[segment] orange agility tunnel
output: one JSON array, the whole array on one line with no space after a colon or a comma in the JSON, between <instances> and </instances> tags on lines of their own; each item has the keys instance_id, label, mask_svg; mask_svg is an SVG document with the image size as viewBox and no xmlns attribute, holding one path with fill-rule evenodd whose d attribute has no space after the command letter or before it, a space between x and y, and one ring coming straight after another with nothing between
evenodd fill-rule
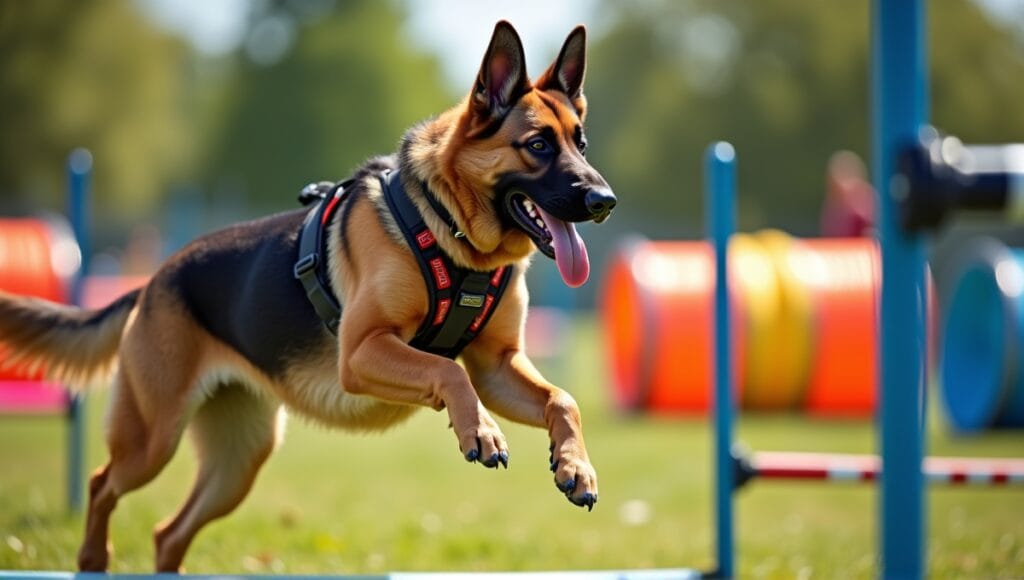
<instances>
[{"instance_id":1,"label":"orange agility tunnel","mask_svg":"<svg viewBox=\"0 0 1024 580\"><path fill-rule=\"evenodd\" d=\"M620 408L631 410L649 409L653 410L702 411L709 407L711 368L712 299L714 283L714 272L710 247L706 243L689 241L655 242L636 239L623 244L612 260L601 298L605 343L613 377L615 399Z\"/></svg>"},{"instance_id":2,"label":"orange agility tunnel","mask_svg":"<svg viewBox=\"0 0 1024 580\"><path fill-rule=\"evenodd\" d=\"M0 218L0 289L13 294L34 296L60 302L66 299L67 277L77 268L79 261L76 245L62 224L38 219L22 219ZM69 265L61 262L67 262L67 256L60 254L60 248L66 249L69 242L73 246Z\"/></svg>"},{"instance_id":3,"label":"orange agility tunnel","mask_svg":"<svg viewBox=\"0 0 1024 580\"><path fill-rule=\"evenodd\" d=\"M804 404L809 413L819 415L839 415L870 416L875 408L878 365L876 352L880 290L880 258L875 241L869 238L827 238L802 240L801 247L794 249L790 267L805 270L798 276L813 297L814 320L813 325L814 354L812 358Z\"/></svg>"},{"instance_id":4,"label":"orange agility tunnel","mask_svg":"<svg viewBox=\"0 0 1024 580\"><path fill-rule=\"evenodd\" d=\"M80 262L79 249L66 223L56 220L0 218L0 290L13 294L32 296L56 302L66 302L69 278L78 269ZM12 380L39 379L41 372L30 373L24 367L0 365L0 381ZM0 363L7 358L0 345Z\"/></svg>"},{"instance_id":5,"label":"orange agility tunnel","mask_svg":"<svg viewBox=\"0 0 1024 580\"><path fill-rule=\"evenodd\" d=\"M737 234L730 242L730 293L734 308L734 341L737 399L744 408L760 410L802 410L819 415L869 416L875 407L877 306L879 287L878 251L873 240L862 238L798 239L771 229L752 234ZM712 306L714 282L711 247L703 241L659 241L633 240L621 246L614 256L601 292L600 303L607 355L611 365L614 398L621 409L665 412L703 412L709 407L712 375Z\"/></svg>"}]
</instances>

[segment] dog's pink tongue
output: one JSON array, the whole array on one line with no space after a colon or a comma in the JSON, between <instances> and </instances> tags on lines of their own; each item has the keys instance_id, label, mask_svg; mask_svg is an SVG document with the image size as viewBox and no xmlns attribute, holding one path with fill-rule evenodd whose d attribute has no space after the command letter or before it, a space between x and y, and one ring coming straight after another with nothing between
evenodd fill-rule
<instances>
[{"instance_id":1,"label":"dog's pink tongue","mask_svg":"<svg viewBox=\"0 0 1024 580\"><path fill-rule=\"evenodd\" d=\"M589 277L589 260L585 244L577 232L574 224L557 219L538 207L541 215L552 236L552 243L555 255L556 264L565 283L569 286L574 288L583 285Z\"/></svg>"}]
</instances>

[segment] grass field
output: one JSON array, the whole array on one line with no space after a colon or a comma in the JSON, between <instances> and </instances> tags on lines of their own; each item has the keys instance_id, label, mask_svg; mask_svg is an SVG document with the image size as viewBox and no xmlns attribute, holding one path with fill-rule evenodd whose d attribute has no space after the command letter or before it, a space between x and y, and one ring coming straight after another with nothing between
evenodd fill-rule
<instances>
[{"instance_id":1,"label":"grass field","mask_svg":"<svg viewBox=\"0 0 1024 580\"><path fill-rule=\"evenodd\" d=\"M621 417L610 408L594 322L586 318L576 326L573 353L565 364L547 367L550 377L568 388L581 404L590 454L601 479L601 501L590 514L569 504L554 488L548 468L546 434L500 421L511 445L511 468L495 472L463 461L444 414L425 411L384 436L357 436L310 426L293 416L285 443L269 461L252 494L237 512L207 528L197 539L185 562L191 573L372 573L386 571L542 570L711 566L710 425L703 419ZM737 506L739 572L745 578L862 578L876 575L876 498L873 488L763 482L741 492ZM4 417L0 425L0 569L73 570L83 518L67 515L63 503L63 431L60 419ZM931 576L938 578L1024 578L1024 493L1019 489L972 490L943 488L930 492L928 563ZM155 483L123 499L113 518L114 572L149 572L152 566L151 529L182 502L193 477L191 451L187 444ZM874 450L874 428L866 422L817 422L790 416L745 416L739 426L739 437L758 450L869 452ZM1024 456L1024 440L1020 433L998 433L970 439L952 438L939 420L932 420L929 445L933 454ZM89 468L106 458L101 444L103 392L98 390L89 400Z\"/></svg>"}]
</instances>

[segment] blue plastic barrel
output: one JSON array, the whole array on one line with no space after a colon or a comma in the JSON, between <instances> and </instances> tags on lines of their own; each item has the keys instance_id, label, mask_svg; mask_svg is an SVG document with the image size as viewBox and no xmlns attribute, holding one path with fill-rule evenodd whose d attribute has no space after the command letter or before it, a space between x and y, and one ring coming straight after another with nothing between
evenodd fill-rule
<instances>
[{"instance_id":1,"label":"blue plastic barrel","mask_svg":"<svg viewBox=\"0 0 1024 580\"><path fill-rule=\"evenodd\" d=\"M992 238L982 238L972 242L963 248L956 261L960 266L946 311L940 363L941 390L949 419L955 430L973 432L995 427L1024 427L1024 250L1012 249Z\"/></svg>"}]
</instances>

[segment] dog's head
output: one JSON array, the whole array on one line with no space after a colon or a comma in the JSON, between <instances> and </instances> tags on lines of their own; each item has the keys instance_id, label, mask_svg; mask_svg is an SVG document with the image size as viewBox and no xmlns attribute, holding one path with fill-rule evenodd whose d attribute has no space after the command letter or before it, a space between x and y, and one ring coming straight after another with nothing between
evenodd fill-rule
<instances>
[{"instance_id":1,"label":"dog's head","mask_svg":"<svg viewBox=\"0 0 1024 580\"><path fill-rule=\"evenodd\" d=\"M532 83L527 76L522 42L512 26L504 21L497 23L474 86L462 109L457 147L448 147L447 165L454 170L456 180L472 189L479 200L492 206L493 211L478 213L491 215L506 247L536 248L555 261L565 283L576 288L589 278L589 258L574 223L588 221L604 222L617 202L608 183L585 159L587 142L583 127L587 103L582 91L585 71L586 31L581 25L570 33L552 65Z\"/></svg>"}]
</instances>

